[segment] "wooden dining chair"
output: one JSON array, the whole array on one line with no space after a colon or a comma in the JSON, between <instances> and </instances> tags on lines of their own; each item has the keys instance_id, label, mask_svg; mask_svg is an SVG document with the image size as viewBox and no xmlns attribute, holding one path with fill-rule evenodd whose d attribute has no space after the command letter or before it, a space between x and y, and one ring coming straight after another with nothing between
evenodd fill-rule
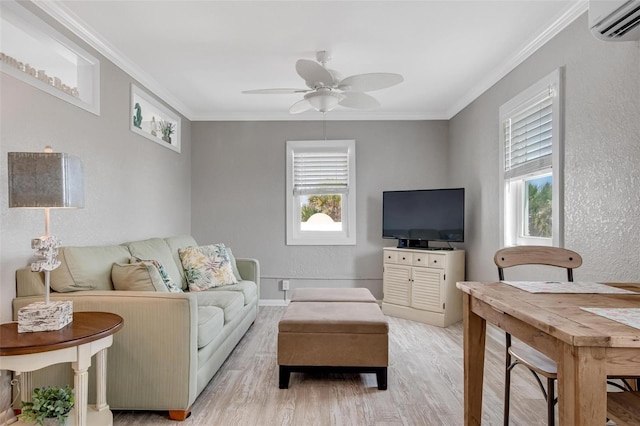
<instances>
[{"instance_id":1,"label":"wooden dining chair","mask_svg":"<svg viewBox=\"0 0 640 426\"><path fill-rule=\"evenodd\" d=\"M511 370L517 365L524 365L529 369L535 378L547 402L547 412L548 424L551 426L555 425L555 404L557 400L555 396L555 380L557 380L557 365L555 361L533 348L523 343L512 344L511 334L506 333L505 384L504 411L504 425L509 425L509 413ZM498 250L494 256L494 261L498 269L499 280L504 281L504 269L516 266L529 265L543 265L567 269L567 281L573 281L573 269L582 265L582 259L579 254L571 250L556 247L540 246L517 246ZM546 378L546 389L542 382L541 376Z\"/></svg>"}]
</instances>

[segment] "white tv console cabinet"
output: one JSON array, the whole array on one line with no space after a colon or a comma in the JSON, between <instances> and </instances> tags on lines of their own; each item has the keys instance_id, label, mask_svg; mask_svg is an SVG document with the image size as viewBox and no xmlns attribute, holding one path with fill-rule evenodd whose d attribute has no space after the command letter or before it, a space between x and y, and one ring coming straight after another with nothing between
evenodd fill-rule
<instances>
[{"instance_id":1,"label":"white tv console cabinet","mask_svg":"<svg viewBox=\"0 0 640 426\"><path fill-rule=\"evenodd\" d=\"M438 326L445 327L462 319L462 295L455 282L464 281L465 271L465 252L461 250L430 250L395 248L384 248L383 285L383 294L382 311L386 314Z\"/></svg>"}]
</instances>

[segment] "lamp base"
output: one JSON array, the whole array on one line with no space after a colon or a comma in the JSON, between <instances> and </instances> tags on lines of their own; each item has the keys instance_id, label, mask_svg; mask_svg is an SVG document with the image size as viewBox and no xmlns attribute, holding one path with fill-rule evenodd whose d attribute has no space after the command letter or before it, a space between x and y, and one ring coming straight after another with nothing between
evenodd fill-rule
<instances>
[{"instance_id":1,"label":"lamp base","mask_svg":"<svg viewBox=\"0 0 640 426\"><path fill-rule=\"evenodd\" d=\"M19 309L18 314L18 333L29 332L54 331L62 328L72 322L73 314L72 301L53 301L48 304L44 302L36 302Z\"/></svg>"}]
</instances>

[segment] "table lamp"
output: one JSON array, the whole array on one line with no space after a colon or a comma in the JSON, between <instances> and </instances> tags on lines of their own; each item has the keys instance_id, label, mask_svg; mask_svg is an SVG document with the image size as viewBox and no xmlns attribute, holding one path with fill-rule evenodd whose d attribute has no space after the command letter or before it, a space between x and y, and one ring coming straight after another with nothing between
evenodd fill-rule
<instances>
[{"instance_id":1,"label":"table lamp","mask_svg":"<svg viewBox=\"0 0 640 426\"><path fill-rule=\"evenodd\" d=\"M37 261L31 264L31 270L35 272L44 272L45 284L45 301L33 303L19 310L18 317L18 332L24 332L58 330L72 321L72 301L49 301L50 286L50 272L61 264L57 259L59 240L50 234L50 208L83 208L84 202L82 165L79 158L63 153L53 153L51 147L46 147L44 152L8 152L8 164L9 208L43 208L45 215L45 234L31 241L32 248L36 250Z\"/></svg>"}]
</instances>

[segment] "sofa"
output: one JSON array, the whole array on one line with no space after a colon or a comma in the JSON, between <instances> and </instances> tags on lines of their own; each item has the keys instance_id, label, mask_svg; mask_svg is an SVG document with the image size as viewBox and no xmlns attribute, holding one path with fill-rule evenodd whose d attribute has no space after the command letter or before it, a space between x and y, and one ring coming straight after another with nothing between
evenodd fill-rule
<instances>
[{"instance_id":1,"label":"sofa","mask_svg":"<svg viewBox=\"0 0 640 426\"><path fill-rule=\"evenodd\" d=\"M204 291L190 291L179 253L189 247L199 247L192 236L177 236L168 238L155 238L118 245L94 247L64 247L59 249L58 258L62 264L50 274L51 300L71 300L75 311L106 311L116 313L124 319L124 327L114 335L114 342L107 352L107 402L112 410L148 410L169 411L169 418L183 421L190 413L191 406L256 319L260 294L260 273L258 260L252 259L235 259L229 249L229 259L238 283L211 288ZM173 282L181 287L173 292L160 287L140 289L138 284L126 284L119 271L116 281L116 271L124 270L135 260L153 260ZM16 271L17 296L13 301L13 315L16 320L19 308L36 301L42 301L45 290L43 273L33 272L27 267ZM71 368L67 365L57 365L33 373L32 382L33 387L55 384L73 383ZM89 401L95 401L95 373L90 370Z\"/></svg>"}]
</instances>

